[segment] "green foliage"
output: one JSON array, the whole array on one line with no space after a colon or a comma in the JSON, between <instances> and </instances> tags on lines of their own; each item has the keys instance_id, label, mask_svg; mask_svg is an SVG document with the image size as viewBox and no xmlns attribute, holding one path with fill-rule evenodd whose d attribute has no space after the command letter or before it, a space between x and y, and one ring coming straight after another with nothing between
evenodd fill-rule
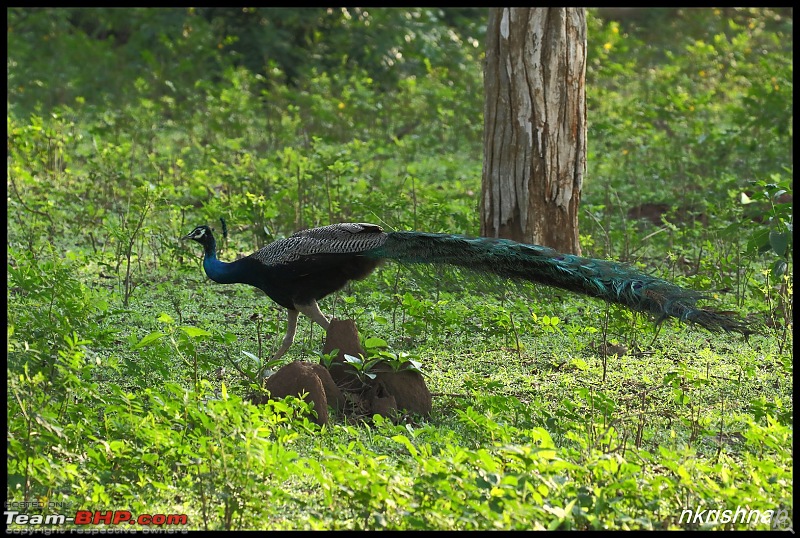
<instances>
[{"instance_id":1,"label":"green foliage","mask_svg":"<svg viewBox=\"0 0 800 538\"><path fill-rule=\"evenodd\" d=\"M792 205L791 201L786 201L787 194L791 200L791 185L788 179L782 180L780 175L776 174L772 178L774 182L759 181L753 183L751 187L754 192L752 197L742 192L742 205L756 204L756 213L751 213L763 226L753 232L748 243L748 248L751 252L755 251L762 253L770 251L777 258L772 265L772 276L778 279L787 273L788 262L791 258L793 224Z\"/></svg>"},{"instance_id":2,"label":"green foliage","mask_svg":"<svg viewBox=\"0 0 800 538\"><path fill-rule=\"evenodd\" d=\"M387 342L381 338L369 337L362 342L366 352L366 357L360 354L356 356L344 353L344 362L351 367L356 376L367 386L370 380L376 379L378 373L382 371L403 371L408 370L423 373L421 363L412 358L411 354L403 351L395 352L389 350ZM333 356L337 353L331 353L322 356L322 363L329 367Z\"/></svg>"},{"instance_id":3,"label":"green foliage","mask_svg":"<svg viewBox=\"0 0 800 538\"><path fill-rule=\"evenodd\" d=\"M590 140L581 219L584 254L617 258L710 295L709 306L747 313L760 332L746 342L668 321L656 328L646 317L558 291L469 279L466 275L388 266L324 302L323 310L357 321L368 356L349 359L365 378L379 365L422 370L434 396L432 417L350 424L336 418L322 429L308 420L309 403L295 397L256 406L246 400L261 367L284 333L285 313L245 286L214 286L204 277L197 254L177 239L198 224L227 222L229 235L218 234L221 259L233 259L303 227L350 220L380 223L386 228L477 234L482 150L482 49L485 9L42 9L15 8L8 10L8 348L8 502L63 501L72 509L125 506L138 513L187 513L191 529L766 529L770 524L681 522L684 509L793 509L793 414L792 17L781 9L640 10L619 20L612 10L589 11L587 87ZM312 358L321 347L319 330L303 319L286 361ZM647 222L629 215L629 209L649 203L667 206Z\"/></svg>"},{"instance_id":4,"label":"green foliage","mask_svg":"<svg viewBox=\"0 0 800 538\"><path fill-rule=\"evenodd\" d=\"M314 425L300 417L309 407L297 398L262 406L247 405L223 388L216 396L208 385L194 393L172 382L136 395L111 384L107 390L86 381L100 374L98 366L82 361L86 353L79 348L92 342L67 339L65 350L71 361L57 366L68 395L54 399L40 375L30 375L26 367L21 375L9 376L10 413L9 432L9 500L36 498L66 501L84 508L99 503L122 504L142 513L169 506L184 506L195 528L241 528L244 522L276 515L274 503L253 503L253 499L269 496L279 504L284 497L278 485L291 474L292 462L298 455L289 448L302 430L314 430ZM54 447L58 458L52 458Z\"/></svg>"},{"instance_id":5,"label":"green foliage","mask_svg":"<svg viewBox=\"0 0 800 538\"><path fill-rule=\"evenodd\" d=\"M31 251L8 248L8 293L13 296L8 312L9 350L9 365L16 369L28 364L33 372L46 371L53 376L55 366L60 359L60 348L63 338L71 336L75 330L99 342L108 344L115 331L112 320L117 319L123 312L111 309L108 293L88 288L77 274L75 266L86 263L86 257L69 251L64 259L52 251L37 258Z\"/></svg>"},{"instance_id":6,"label":"green foliage","mask_svg":"<svg viewBox=\"0 0 800 538\"><path fill-rule=\"evenodd\" d=\"M716 10L678 12L677 16L654 24L672 24L677 32L681 24L707 24L703 37L692 38L690 33L666 46L651 39L656 35L673 35L662 30L628 28L614 21L602 27L599 20L590 20L598 35L590 49L587 71L587 99L592 136L589 151L587 176L598 187L586 189L585 203L590 212L597 207L603 215L588 222L582 231L605 236L615 244L623 244L622 259L629 257L629 245L639 243L626 211L645 203L666 203L677 211L667 217L671 224L663 232L643 236L656 249L671 249L678 245L708 238L717 243L728 241L728 237L715 238L714 228L735 227L738 242L748 235L740 230L753 225L740 219L735 209L739 193L749 191L751 182L774 182L773 175L783 176L792 166L792 156L786 151L792 144L792 72L790 47L791 18L769 9L758 13L742 9L728 15ZM686 215L693 213L708 220L711 230L690 222ZM736 192L737 200L732 200L729 193ZM724 251L715 243L715 252Z\"/></svg>"}]
</instances>

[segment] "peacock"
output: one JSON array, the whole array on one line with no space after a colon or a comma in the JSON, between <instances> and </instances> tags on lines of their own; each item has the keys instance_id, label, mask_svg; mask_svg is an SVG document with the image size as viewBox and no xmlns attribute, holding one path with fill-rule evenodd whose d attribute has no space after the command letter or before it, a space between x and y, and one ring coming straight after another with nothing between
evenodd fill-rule
<instances>
[{"instance_id":1,"label":"peacock","mask_svg":"<svg viewBox=\"0 0 800 538\"><path fill-rule=\"evenodd\" d=\"M273 359L281 357L289 348L294 340L299 313L303 313L327 331L330 321L320 310L317 301L342 288L348 281L365 279L386 259L408 264L447 264L518 281L527 281L563 289L622 305L633 310L654 314L657 324L669 317L698 324L713 332L736 332L747 335L753 332L740 320L695 306L702 293L680 287L665 280L647 275L624 264L560 253L552 248L497 238L475 238L459 235L410 231L385 232L379 225L364 223L340 223L296 232L287 238L276 241L244 258L228 263L219 260L216 255L216 243L211 229L203 224L181 239L198 241L204 248L203 266L207 277L222 284L241 283L259 288L288 312L287 331Z\"/></svg>"}]
</instances>

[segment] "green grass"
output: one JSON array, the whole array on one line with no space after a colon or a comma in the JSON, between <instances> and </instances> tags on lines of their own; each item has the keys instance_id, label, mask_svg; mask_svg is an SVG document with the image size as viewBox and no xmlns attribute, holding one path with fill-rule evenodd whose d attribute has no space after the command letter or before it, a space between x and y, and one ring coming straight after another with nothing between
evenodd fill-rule
<instances>
[{"instance_id":1,"label":"green grass","mask_svg":"<svg viewBox=\"0 0 800 538\"><path fill-rule=\"evenodd\" d=\"M618 326L620 342L634 337L644 351L608 357L607 379L603 380L603 359L594 349L602 343L601 322L606 306L592 299L527 300L540 294L531 289L515 290L505 306L493 296L443 293L425 309L425 320L400 309L407 323L391 326L392 312L376 307L382 274L322 303L327 310L347 296L356 299L347 306L364 335L378 335L420 361L435 402L430 418L408 416L395 425L382 420L350 423L340 417L321 430L306 419L293 419L241 402L248 387L226 360L260 352L252 313L263 313L267 327L263 355L268 356L283 332L283 313L247 287L211 286L194 266L191 274L139 288L135 309L114 314L107 324L121 328L109 343L58 343L57 379L73 396L49 394L43 379L15 379L8 388L14 400L46 402L33 428L39 435L29 439L13 437L12 448L36 460L51 443L64 453L51 475L31 463L30 487L40 495L88 507L131 503L141 511L189 514L191 527L268 528L672 528L685 506L768 507L791 502L792 365L789 357L777 355L775 337L754 336L748 341L667 322L651 347L651 326L635 317ZM284 360L314 360L322 342L321 331L304 321L295 346ZM542 313L541 304L550 304L547 314L564 320L549 333L534 321L529 309ZM178 323L216 335L233 334L236 338L206 337L181 338ZM21 493L25 458L10 470L10 487ZM495 323L510 313L514 318L520 345ZM137 342L154 331L176 335L174 344L163 338L140 349ZM12 356L18 364L26 356L12 334ZM228 365L226 377L217 379L213 372L219 365ZM192 363L197 357L199 385L195 384ZM58 415L47 417L47 408L58 403ZM463 317L448 315L452 303Z\"/></svg>"}]
</instances>

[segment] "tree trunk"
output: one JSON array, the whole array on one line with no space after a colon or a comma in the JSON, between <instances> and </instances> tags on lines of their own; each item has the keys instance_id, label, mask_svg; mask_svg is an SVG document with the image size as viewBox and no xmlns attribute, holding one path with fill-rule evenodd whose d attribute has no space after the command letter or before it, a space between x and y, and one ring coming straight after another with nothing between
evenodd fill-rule
<instances>
[{"instance_id":1,"label":"tree trunk","mask_svg":"<svg viewBox=\"0 0 800 538\"><path fill-rule=\"evenodd\" d=\"M586 165L586 115L585 92L586 32L585 10L581 8L492 8L489 15L484 79L485 93L484 158L481 215L481 235L489 237L505 237L518 241L549 246L564 252L579 254L578 215L582 181Z\"/></svg>"}]
</instances>

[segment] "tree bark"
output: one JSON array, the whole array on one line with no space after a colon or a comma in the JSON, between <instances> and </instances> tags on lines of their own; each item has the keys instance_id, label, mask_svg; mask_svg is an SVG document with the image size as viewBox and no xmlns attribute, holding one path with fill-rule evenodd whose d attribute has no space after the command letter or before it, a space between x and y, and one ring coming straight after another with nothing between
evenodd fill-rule
<instances>
[{"instance_id":1,"label":"tree bark","mask_svg":"<svg viewBox=\"0 0 800 538\"><path fill-rule=\"evenodd\" d=\"M481 213L481 235L491 237L505 237L518 241L549 246L564 252L579 254L578 213L583 176L586 168L586 106L585 99L586 21L584 8L491 8L488 22L485 73L484 156Z\"/></svg>"}]
</instances>

